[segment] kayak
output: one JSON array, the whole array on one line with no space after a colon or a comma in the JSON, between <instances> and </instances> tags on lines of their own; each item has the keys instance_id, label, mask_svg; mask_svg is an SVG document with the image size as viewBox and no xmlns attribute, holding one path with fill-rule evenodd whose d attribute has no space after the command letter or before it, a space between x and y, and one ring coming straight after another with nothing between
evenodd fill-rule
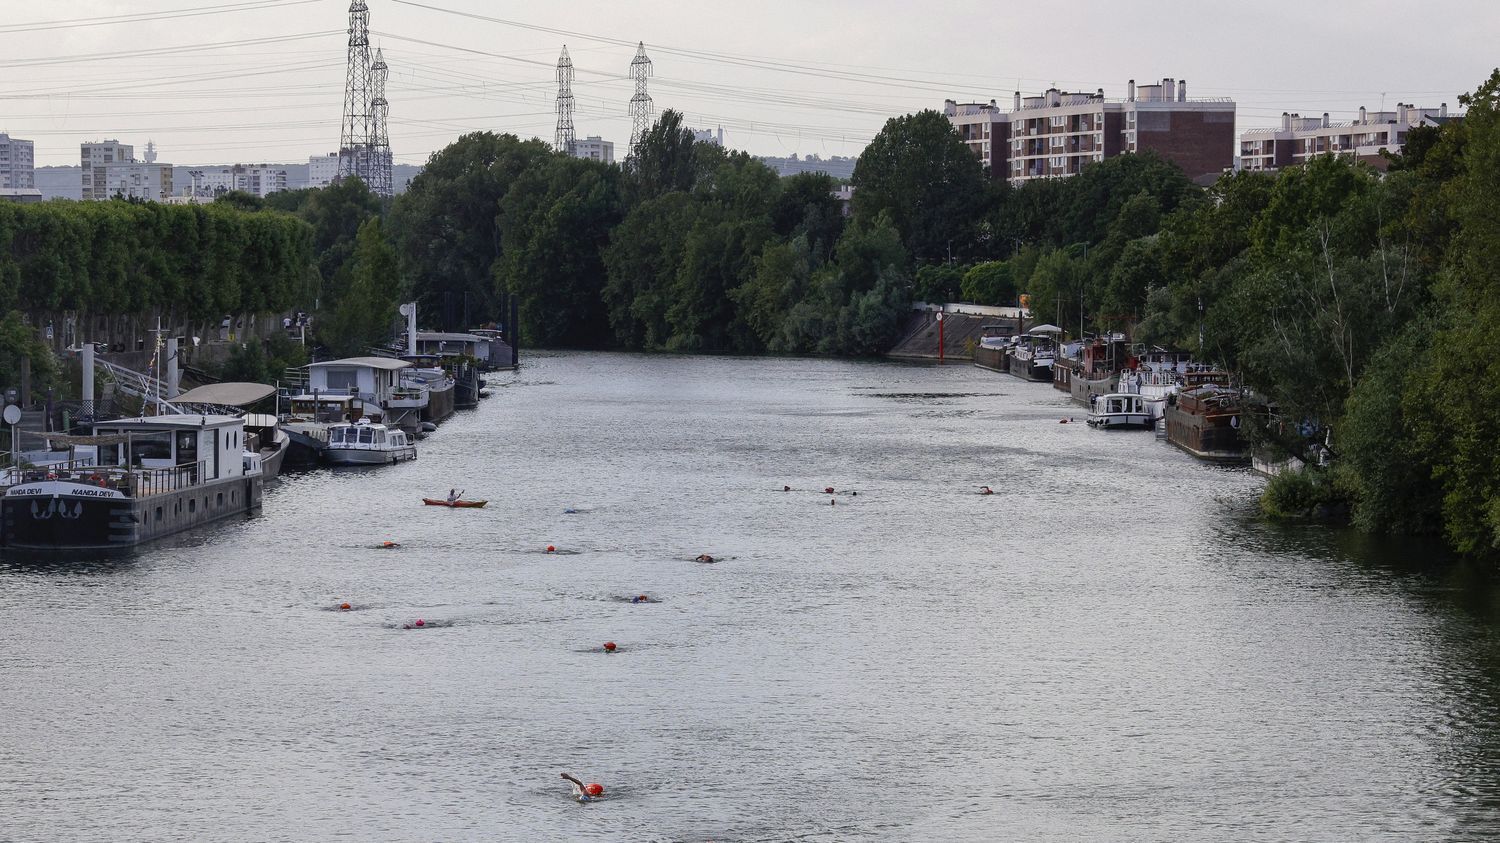
<instances>
[{"instance_id":1,"label":"kayak","mask_svg":"<svg viewBox=\"0 0 1500 843\"><path fill-rule=\"evenodd\" d=\"M433 506L441 506L455 508L482 508L487 504L488 500L459 500L455 502L450 502L445 499L431 499L423 498L424 505Z\"/></svg>"}]
</instances>

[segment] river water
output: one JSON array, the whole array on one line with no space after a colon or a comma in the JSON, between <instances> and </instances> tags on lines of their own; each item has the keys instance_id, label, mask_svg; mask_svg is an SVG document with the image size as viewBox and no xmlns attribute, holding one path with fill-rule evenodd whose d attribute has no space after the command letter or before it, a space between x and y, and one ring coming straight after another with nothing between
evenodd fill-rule
<instances>
[{"instance_id":1,"label":"river water","mask_svg":"<svg viewBox=\"0 0 1500 843\"><path fill-rule=\"evenodd\" d=\"M263 515L108 561L0 563L0 840L768 840L1437 840L1490 838L1500 832L1500 661L1495 590L1480 574L1432 563L1430 553L1316 528L1273 527L1252 517L1259 477L1197 463L1147 433L1104 433L1058 419L1082 414L1053 389L963 366L538 353L520 373L492 376L495 396L423 442L419 461L376 471L318 471L287 477L267 495ZM491 502L483 511L452 511L419 505L455 485ZM560 771L605 784L606 799L583 806L570 801Z\"/></svg>"}]
</instances>

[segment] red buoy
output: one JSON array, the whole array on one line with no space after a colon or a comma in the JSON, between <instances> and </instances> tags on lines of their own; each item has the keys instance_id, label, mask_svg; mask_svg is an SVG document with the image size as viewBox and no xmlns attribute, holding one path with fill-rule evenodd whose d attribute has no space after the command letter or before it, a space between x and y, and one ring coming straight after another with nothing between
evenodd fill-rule
<instances>
[{"instance_id":1,"label":"red buoy","mask_svg":"<svg viewBox=\"0 0 1500 843\"><path fill-rule=\"evenodd\" d=\"M604 791L603 786L597 783L590 783L584 786L584 792L591 797L597 797L602 795Z\"/></svg>"},{"instance_id":2,"label":"red buoy","mask_svg":"<svg viewBox=\"0 0 1500 843\"><path fill-rule=\"evenodd\" d=\"M613 652L617 649L617 645L612 641L606 641L603 646L606 652Z\"/></svg>"},{"instance_id":3,"label":"red buoy","mask_svg":"<svg viewBox=\"0 0 1500 843\"><path fill-rule=\"evenodd\" d=\"M417 619L414 624L416 627L421 628L425 626L425 621L422 619Z\"/></svg>"},{"instance_id":4,"label":"red buoy","mask_svg":"<svg viewBox=\"0 0 1500 843\"><path fill-rule=\"evenodd\" d=\"M352 609L351 604L347 602L340 603L339 609L342 611L348 611Z\"/></svg>"},{"instance_id":5,"label":"red buoy","mask_svg":"<svg viewBox=\"0 0 1500 843\"><path fill-rule=\"evenodd\" d=\"M552 553L556 552L556 548L552 545L548 545L546 548L547 553Z\"/></svg>"}]
</instances>

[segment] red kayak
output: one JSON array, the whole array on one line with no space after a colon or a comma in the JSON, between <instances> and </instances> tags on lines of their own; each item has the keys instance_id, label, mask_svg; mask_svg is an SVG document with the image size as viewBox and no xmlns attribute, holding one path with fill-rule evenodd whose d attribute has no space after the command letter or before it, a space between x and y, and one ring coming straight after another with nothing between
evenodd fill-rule
<instances>
[{"instance_id":1,"label":"red kayak","mask_svg":"<svg viewBox=\"0 0 1500 843\"><path fill-rule=\"evenodd\" d=\"M487 504L488 500L460 500L453 502L448 501L445 499L431 499L423 498L424 505L433 506L441 506L453 508L482 508Z\"/></svg>"}]
</instances>

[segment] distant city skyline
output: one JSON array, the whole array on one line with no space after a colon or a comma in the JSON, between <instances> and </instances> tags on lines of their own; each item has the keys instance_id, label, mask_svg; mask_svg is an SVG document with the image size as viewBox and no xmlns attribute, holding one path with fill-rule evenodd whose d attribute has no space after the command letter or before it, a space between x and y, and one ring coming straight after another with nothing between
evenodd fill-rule
<instances>
[{"instance_id":1,"label":"distant city skyline","mask_svg":"<svg viewBox=\"0 0 1500 843\"><path fill-rule=\"evenodd\" d=\"M554 127L555 63L564 43L576 64L576 133L625 145L630 135L628 66L642 39L655 65L650 89L657 110L681 110L688 126L724 128L726 146L765 156L855 156L888 118L954 101L980 102L1059 88L1122 97L1124 80L1175 75L1202 95L1235 98L1238 131L1278 125L1283 111L1352 120L1361 106L1375 112L1402 103L1458 109L1458 95L1477 86L1495 66L1489 35L1500 29L1500 5L1452 0L1400 5L1358 15L1339 4L1263 3L1253 7L1147 0L1126 7L1100 0L1074 0L1062 28L1019 23L1001 8L971 0L916 7L893 0L839 0L813 5L770 0L727 24L725 9L677 1L601 5L582 16L576 7L522 1L502 8L481 0L370 0L372 37L390 65L390 135L397 164L417 164L465 132L488 130L551 140ZM64 7L36 5L0 20L0 132L34 141L37 167L76 164L80 142L110 138L141 148L155 140L163 163L300 161L338 147L348 0L249 0L231 5L213 0L77 0Z\"/></svg>"}]
</instances>

